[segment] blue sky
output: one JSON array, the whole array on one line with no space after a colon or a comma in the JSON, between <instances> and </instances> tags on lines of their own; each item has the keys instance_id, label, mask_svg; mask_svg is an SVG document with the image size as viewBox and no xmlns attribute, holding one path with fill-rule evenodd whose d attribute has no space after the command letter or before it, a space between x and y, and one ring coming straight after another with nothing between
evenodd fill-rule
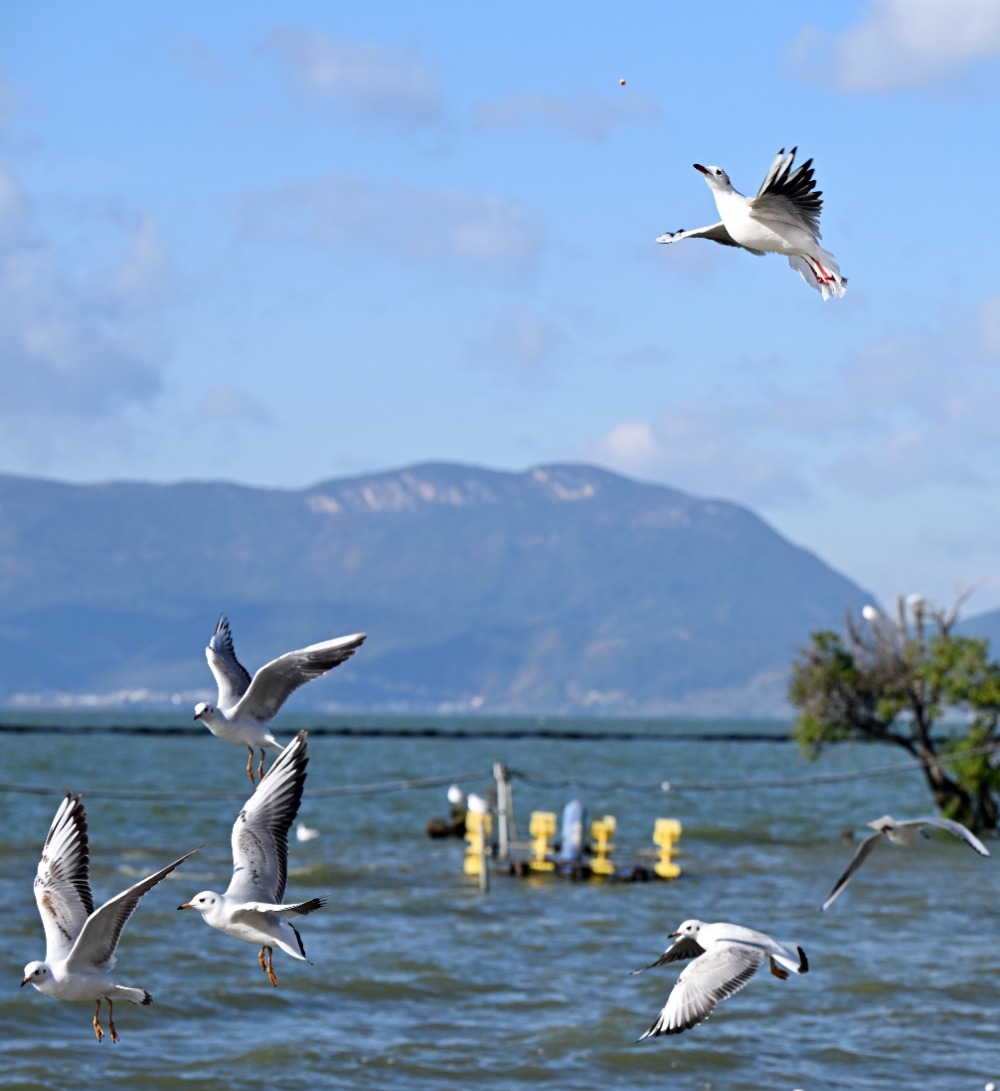
<instances>
[{"instance_id":1,"label":"blue sky","mask_svg":"<svg viewBox=\"0 0 1000 1091\"><path fill-rule=\"evenodd\" d=\"M223 479L279 488L438 458L514 470L552 461L590 461L638 478L743 503L889 603L897 592L924 594L944 607L969 590L968 614L1000 605L1000 284L995 207L1000 163L1000 5L994 0L847 0L839 6L560 2L483 5L453 2L56 3L0 6L0 471L77 481ZM846 298L825 303L777 256L760 258L698 240L657 247L657 234L714 222L715 205L693 162L723 165L741 191L754 193L778 148L798 145L824 193L823 240L851 282Z\"/></svg>"}]
</instances>

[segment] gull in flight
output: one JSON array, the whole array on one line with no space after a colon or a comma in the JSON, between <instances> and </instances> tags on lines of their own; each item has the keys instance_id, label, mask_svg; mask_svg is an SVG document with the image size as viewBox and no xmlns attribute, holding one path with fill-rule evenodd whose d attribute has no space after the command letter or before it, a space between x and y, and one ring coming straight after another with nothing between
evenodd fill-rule
<instances>
[{"instance_id":1,"label":"gull in flight","mask_svg":"<svg viewBox=\"0 0 1000 1091\"><path fill-rule=\"evenodd\" d=\"M792 172L791 168L797 148L786 154L783 148L776 156L756 196L748 198L734 188L727 173L720 167L694 164L712 190L721 221L710 226L664 234L655 239L659 243L673 243L688 238L705 238L725 245L741 247L756 255L772 252L786 255L791 267L799 272L805 282L821 292L824 300L845 295L847 284L833 255L820 246L819 218L822 205L821 191L816 191L811 158Z\"/></svg>"},{"instance_id":2,"label":"gull in flight","mask_svg":"<svg viewBox=\"0 0 1000 1091\"><path fill-rule=\"evenodd\" d=\"M721 922L706 923L693 919L684 922L671 936L675 938L673 943L656 962L633 973L678 960L694 959L679 976L663 1008L651 1026L638 1040L653 1036L678 1034L707 1019L719 1003L745 986L767 957L773 975L786 980L789 971L797 974L806 973L809 967L805 952L797 945L776 941L766 934L739 925Z\"/></svg>"},{"instance_id":3,"label":"gull in flight","mask_svg":"<svg viewBox=\"0 0 1000 1091\"><path fill-rule=\"evenodd\" d=\"M838 880L822 907L825 911L841 893L870 854L878 842L884 838L898 845L910 846L918 842L921 837L928 837L922 827L929 825L945 830L962 840L982 856L990 856L989 852L977 837L963 825L955 821L939 817L928 817L910 820L898 821L888 814L866 824L877 831L862 841L848 867Z\"/></svg>"},{"instance_id":4,"label":"gull in flight","mask_svg":"<svg viewBox=\"0 0 1000 1091\"><path fill-rule=\"evenodd\" d=\"M223 615L206 649L206 658L218 685L217 706L199 702L194 711L194 719L202 721L215 736L248 747L247 773L253 784L254 777L252 765L255 747L261 751L257 775L262 778L265 747L280 753L282 748L268 728L287 698L304 683L320 677L352 656L367 637L363 632L326 641L284 654L259 669L252 678L236 658L228 621Z\"/></svg>"},{"instance_id":5,"label":"gull in flight","mask_svg":"<svg viewBox=\"0 0 1000 1091\"><path fill-rule=\"evenodd\" d=\"M113 1020L113 999L124 999L138 1005L150 1005L153 999L145 989L117 985L110 976L116 962L116 950L122 931L144 895L194 853L182 857L119 894L95 910L89 878L88 826L85 810L79 796L67 795L58 808L47 834L33 887L46 938L46 959L25 965L22 986L30 983L41 993L64 1000L96 1002L93 1025L98 1042L105 1036L99 1021L101 999L107 1000L109 1031L113 1042L120 1040Z\"/></svg>"},{"instance_id":6,"label":"gull in flight","mask_svg":"<svg viewBox=\"0 0 1000 1091\"><path fill-rule=\"evenodd\" d=\"M205 890L177 909L194 909L201 913L207 924L232 937L260 946L258 961L274 986L278 983L272 967L273 946L277 946L296 959L308 961L300 934L291 922L296 918L314 912L327 903L324 896L293 904L283 904L287 875L287 855L288 833L298 811L306 775L307 755L307 731L300 731L293 741L284 749L257 786L234 823L231 840L234 863L233 876L224 895Z\"/></svg>"}]
</instances>

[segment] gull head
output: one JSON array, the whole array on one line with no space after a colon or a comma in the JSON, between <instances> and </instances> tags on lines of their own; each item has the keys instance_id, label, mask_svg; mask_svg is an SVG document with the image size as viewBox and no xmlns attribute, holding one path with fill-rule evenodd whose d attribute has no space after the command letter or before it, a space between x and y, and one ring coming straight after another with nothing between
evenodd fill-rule
<instances>
[{"instance_id":1,"label":"gull head","mask_svg":"<svg viewBox=\"0 0 1000 1091\"><path fill-rule=\"evenodd\" d=\"M683 922L675 932L670 934L675 937L682 936L696 938L703 925L702 921L695 919L690 919Z\"/></svg>"},{"instance_id":2,"label":"gull head","mask_svg":"<svg viewBox=\"0 0 1000 1091\"><path fill-rule=\"evenodd\" d=\"M202 702L195 706L194 713L194 720L202 719L207 722L213 719L216 711L214 707L206 703Z\"/></svg>"},{"instance_id":3,"label":"gull head","mask_svg":"<svg viewBox=\"0 0 1000 1091\"><path fill-rule=\"evenodd\" d=\"M731 188L731 182L727 173L721 168L717 166L710 166L706 167L697 163L692 166L701 173L709 186L715 190L727 190Z\"/></svg>"},{"instance_id":4,"label":"gull head","mask_svg":"<svg viewBox=\"0 0 1000 1091\"><path fill-rule=\"evenodd\" d=\"M188 909L192 909L196 910L204 915L209 914L221 900L218 895L210 891L203 891L195 896L188 902L183 903L177 907L178 911Z\"/></svg>"},{"instance_id":5,"label":"gull head","mask_svg":"<svg viewBox=\"0 0 1000 1091\"><path fill-rule=\"evenodd\" d=\"M44 991L44 985L50 980L50 972L48 966L43 961L33 961L25 966L23 979L21 983L21 987L30 983L39 990Z\"/></svg>"}]
</instances>

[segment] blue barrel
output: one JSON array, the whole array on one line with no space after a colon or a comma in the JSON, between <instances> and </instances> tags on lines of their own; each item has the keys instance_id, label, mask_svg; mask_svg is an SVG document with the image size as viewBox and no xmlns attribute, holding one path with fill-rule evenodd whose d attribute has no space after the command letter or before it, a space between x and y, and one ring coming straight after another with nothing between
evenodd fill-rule
<instances>
[{"instance_id":1,"label":"blue barrel","mask_svg":"<svg viewBox=\"0 0 1000 1091\"><path fill-rule=\"evenodd\" d=\"M574 799L565 805L562 815L561 836L561 845L558 858L562 862L581 862L583 858L587 830L588 826L586 810L581 801Z\"/></svg>"}]
</instances>

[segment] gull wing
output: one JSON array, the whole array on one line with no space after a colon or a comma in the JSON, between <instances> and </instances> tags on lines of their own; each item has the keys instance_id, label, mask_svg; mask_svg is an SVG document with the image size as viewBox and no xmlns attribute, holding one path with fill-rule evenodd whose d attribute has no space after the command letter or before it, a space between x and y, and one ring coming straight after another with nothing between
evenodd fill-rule
<instances>
[{"instance_id":1,"label":"gull wing","mask_svg":"<svg viewBox=\"0 0 1000 1091\"><path fill-rule=\"evenodd\" d=\"M112 969L115 962L115 951L122 931L137 907L143 895L152 888L198 850L193 850L109 900L89 916L66 959L66 967L70 970L86 971L96 968Z\"/></svg>"},{"instance_id":2,"label":"gull wing","mask_svg":"<svg viewBox=\"0 0 1000 1091\"><path fill-rule=\"evenodd\" d=\"M234 823L231 840L234 863L234 873L225 896L241 903L265 903L273 905L282 903L287 877L287 846L288 832L295 819L300 804L308 763L306 731L300 731L293 741L283 749L262 780Z\"/></svg>"},{"instance_id":3,"label":"gull wing","mask_svg":"<svg viewBox=\"0 0 1000 1091\"><path fill-rule=\"evenodd\" d=\"M247 670L240 664L235 655L232 638L227 618L223 615L219 619L216 630L205 650L206 658L218 685L218 697L217 708L228 709L236 705L251 684L251 678Z\"/></svg>"},{"instance_id":4,"label":"gull wing","mask_svg":"<svg viewBox=\"0 0 1000 1091\"><path fill-rule=\"evenodd\" d=\"M647 1037L681 1033L708 1018L718 1004L744 987L764 961L765 953L758 948L738 944L726 945L715 945L683 970L657 1018L639 1040Z\"/></svg>"},{"instance_id":5,"label":"gull wing","mask_svg":"<svg viewBox=\"0 0 1000 1091\"><path fill-rule=\"evenodd\" d=\"M922 825L931 825L949 832L962 840L982 856L990 856L989 852L979 839L964 825L950 819L936 816L914 820L912 822L903 822L899 825L917 824Z\"/></svg>"},{"instance_id":6,"label":"gull wing","mask_svg":"<svg viewBox=\"0 0 1000 1091\"><path fill-rule=\"evenodd\" d=\"M253 914L258 913L266 914L285 920L289 920L306 915L324 907L328 903L328 898L324 896L319 896L300 903L288 904L269 904L257 902L250 902L244 904L232 914L233 920L243 919L252 920Z\"/></svg>"},{"instance_id":7,"label":"gull wing","mask_svg":"<svg viewBox=\"0 0 1000 1091\"><path fill-rule=\"evenodd\" d=\"M816 239L820 238L819 219L822 206L821 191L816 190L811 158L791 172L791 168L797 148L793 148L787 155L781 149L772 164L756 196L748 201L749 215L764 223L782 223L808 229Z\"/></svg>"},{"instance_id":8,"label":"gull wing","mask_svg":"<svg viewBox=\"0 0 1000 1091\"><path fill-rule=\"evenodd\" d=\"M46 936L46 961L50 963L63 959L71 949L94 908L93 898L89 880L89 848L86 812L79 796L67 795L57 810L47 835L34 882L34 893Z\"/></svg>"},{"instance_id":9,"label":"gull wing","mask_svg":"<svg viewBox=\"0 0 1000 1091\"><path fill-rule=\"evenodd\" d=\"M876 832L868 837L861 843L847 868L837 881L832 891L821 907L822 910L826 910L845 888L854 874L864 862L875 846L879 839L885 836L880 832Z\"/></svg>"},{"instance_id":10,"label":"gull wing","mask_svg":"<svg viewBox=\"0 0 1000 1091\"><path fill-rule=\"evenodd\" d=\"M275 716L289 695L306 682L320 677L353 655L366 638L366 634L360 633L315 644L303 649L290 652L270 662L258 670L247 690L232 713L234 719L247 717L266 724Z\"/></svg>"},{"instance_id":11,"label":"gull wing","mask_svg":"<svg viewBox=\"0 0 1000 1091\"><path fill-rule=\"evenodd\" d=\"M695 958L705 953L704 948L692 937L684 935L678 937L655 962L630 972L634 975L673 961Z\"/></svg>"},{"instance_id":12,"label":"gull wing","mask_svg":"<svg viewBox=\"0 0 1000 1091\"><path fill-rule=\"evenodd\" d=\"M655 242L663 244L675 243L688 238L705 238L721 244L746 249L734 240L723 223L721 222L700 228L666 233L656 238ZM763 253L759 251L751 251L755 253Z\"/></svg>"}]
</instances>

